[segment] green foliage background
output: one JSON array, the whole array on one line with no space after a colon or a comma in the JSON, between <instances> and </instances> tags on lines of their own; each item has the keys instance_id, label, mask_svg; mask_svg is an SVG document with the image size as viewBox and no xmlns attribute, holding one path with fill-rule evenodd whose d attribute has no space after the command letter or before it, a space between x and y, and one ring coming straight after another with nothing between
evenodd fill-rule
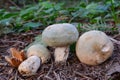
<instances>
[{"instance_id":1,"label":"green foliage background","mask_svg":"<svg viewBox=\"0 0 120 80\"><path fill-rule=\"evenodd\" d=\"M91 1L85 0L74 0L76 1L69 0L63 1L65 0L60 1L62 0L39 0L33 1L33 4L31 4L32 1L24 0L18 2L18 0L12 0L16 3L20 3L19 4L18 6L9 6L9 8L8 9L2 8L0 10L0 31L4 33L15 32L27 31L32 29L36 29L42 27L44 28L50 24L61 23L65 22L75 24L79 30L80 31L84 31L94 29L106 31L104 30L110 30L112 31L117 30L118 27L115 25L118 25L120 22L119 17L120 19L120 1L118 0L101 0L103 1L95 0ZM112 25L107 24L107 22L109 22L115 23L116 24L111 27L107 27ZM28 5L25 5L26 4ZM23 6L20 6L21 5Z\"/></svg>"}]
</instances>

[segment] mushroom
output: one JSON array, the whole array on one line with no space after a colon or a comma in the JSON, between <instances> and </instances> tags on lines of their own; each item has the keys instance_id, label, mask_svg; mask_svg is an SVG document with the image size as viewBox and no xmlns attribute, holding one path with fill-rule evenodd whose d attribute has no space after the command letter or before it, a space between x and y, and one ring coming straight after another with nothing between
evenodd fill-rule
<instances>
[{"instance_id":1,"label":"mushroom","mask_svg":"<svg viewBox=\"0 0 120 80\"><path fill-rule=\"evenodd\" d=\"M27 55L28 59L22 62L18 68L18 69L21 75L22 74L24 76L29 76L34 75L37 71L41 64L42 63L46 63L50 58L50 54L48 50L44 45L39 44L35 44L31 46L30 46L27 51Z\"/></svg>"},{"instance_id":2,"label":"mushroom","mask_svg":"<svg viewBox=\"0 0 120 80\"><path fill-rule=\"evenodd\" d=\"M89 31L80 36L80 37L77 42L76 47L76 54L79 60L84 63L90 65L96 65L100 64L109 58L112 54L114 47L112 42L107 35L103 32L95 30L91 30L93 31Z\"/></svg>"},{"instance_id":3,"label":"mushroom","mask_svg":"<svg viewBox=\"0 0 120 80\"><path fill-rule=\"evenodd\" d=\"M55 62L65 62L67 59L69 52L69 45L75 42L76 41L77 41L79 33L78 32L75 26L71 24L67 23L62 23L64 24L54 24L49 26L43 31L42 35L42 39L46 45L53 47L55 47L55 51L54 55L55 59Z\"/></svg>"},{"instance_id":4,"label":"mushroom","mask_svg":"<svg viewBox=\"0 0 120 80\"><path fill-rule=\"evenodd\" d=\"M27 53L27 57L34 56L38 56L42 61L42 63L46 63L50 58L51 57L48 49L43 45L39 44L34 44L36 45L32 45L32 46L28 48Z\"/></svg>"},{"instance_id":5,"label":"mushroom","mask_svg":"<svg viewBox=\"0 0 120 80\"><path fill-rule=\"evenodd\" d=\"M24 76L28 76L35 75L35 74L39 68L40 67L40 63L41 61L38 56L32 56L30 57L24 61L19 65L18 69L21 75L22 74Z\"/></svg>"}]
</instances>

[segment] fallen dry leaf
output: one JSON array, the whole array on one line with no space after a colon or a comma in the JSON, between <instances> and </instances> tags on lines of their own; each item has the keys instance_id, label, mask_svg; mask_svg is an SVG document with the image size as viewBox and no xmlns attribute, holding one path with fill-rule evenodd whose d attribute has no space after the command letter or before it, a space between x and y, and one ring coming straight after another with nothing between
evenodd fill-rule
<instances>
[{"instance_id":1,"label":"fallen dry leaf","mask_svg":"<svg viewBox=\"0 0 120 80\"><path fill-rule=\"evenodd\" d=\"M5 57L6 61L14 67L18 67L22 61L24 61L26 58L24 50L18 51L18 50L14 48L10 48L10 50L12 57L6 56Z\"/></svg>"},{"instance_id":2,"label":"fallen dry leaf","mask_svg":"<svg viewBox=\"0 0 120 80\"><path fill-rule=\"evenodd\" d=\"M21 61L25 60L26 57L25 56L24 50L18 51L18 50L14 48L10 48L11 53L13 58L16 58Z\"/></svg>"}]
</instances>

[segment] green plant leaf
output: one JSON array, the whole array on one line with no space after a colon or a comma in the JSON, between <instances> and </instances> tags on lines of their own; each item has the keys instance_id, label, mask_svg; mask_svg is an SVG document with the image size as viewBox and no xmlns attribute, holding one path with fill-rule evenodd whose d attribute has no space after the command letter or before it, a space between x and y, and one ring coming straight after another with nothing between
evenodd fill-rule
<instances>
[{"instance_id":1,"label":"green plant leaf","mask_svg":"<svg viewBox=\"0 0 120 80\"><path fill-rule=\"evenodd\" d=\"M50 9L43 11L46 13L50 13L48 14L53 13L51 12L55 9L51 8Z\"/></svg>"},{"instance_id":2,"label":"green plant leaf","mask_svg":"<svg viewBox=\"0 0 120 80\"><path fill-rule=\"evenodd\" d=\"M20 16L23 16L27 14L32 13L30 14L35 13L33 12L39 9L39 6L32 6L34 7L30 7L21 11L20 14Z\"/></svg>"},{"instance_id":3,"label":"green plant leaf","mask_svg":"<svg viewBox=\"0 0 120 80\"><path fill-rule=\"evenodd\" d=\"M42 2L41 4L44 8L49 9L49 8L53 8L54 4L48 1L44 1L46 2Z\"/></svg>"},{"instance_id":4,"label":"green plant leaf","mask_svg":"<svg viewBox=\"0 0 120 80\"><path fill-rule=\"evenodd\" d=\"M63 7L64 3L59 3L56 5L54 5L55 10L59 10Z\"/></svg>"},{"instance_id":5,"label":"green plant leaf","mask_svg":"<svg viewBox=\"0 0 120 80\"><path fill-rule=\"evenodd\" d=\"M0 24L4 26L8 26L14 21L13 18L6 18L8 19L4 19L0 20Z\"/></svg>"},{"instance_id":6,"label":"green plant leaf","mask_svg":"<svg viewBox=\"0 0 120 80\"><path fill-rule=\"evenodd\" d=\"M24 26L25 27L36 28L42 25L41 23L37 22L38 23L32 22L27 22L29 23L25 23Z\"/></svg>"},{"instance_id":7,"label":"green plant leaf","mask_svg":"<svg viewBox=\"0 0 120 80\"><path fill-rule=\"evenodd\" d=\"M4 18L8 18L17 16L19 14L16 12L12 13L10 12L6 12L1 16Z\"/></svg>"}]
</instances>

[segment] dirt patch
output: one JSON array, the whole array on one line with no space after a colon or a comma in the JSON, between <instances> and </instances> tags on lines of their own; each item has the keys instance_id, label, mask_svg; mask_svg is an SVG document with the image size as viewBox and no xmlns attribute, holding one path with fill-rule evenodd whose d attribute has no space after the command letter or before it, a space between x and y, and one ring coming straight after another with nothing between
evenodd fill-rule
<instances>
[{"instance_id":1,"label":"dirt patch","mask_svg":"<svg viewBox=\"0 0 120 80\"><path fill-rule=\"evenodd\" d=\"M51 48L48 49L51 51L52 57L50 61L48 63L44 64L41 66L36 74L36 75L29 77L24 77L18 73L17 69L16 69L12 67L5 61L4 57L5 55L9 55L9 48L11 47L15 47L21 50L22 49L26 48L24 47L26 46L33 41L35 36L36 36L41 33L38 31L31 31L29 32L17 34L12 33L10 34L4 35L0 37L0 80L110 80L120 80L120 49L120 45L116 44L113 45L115 46L114 53L111 58L110 58L102 64L97 66L89 66L84 64L80 62L79 61L76 56L75 53L70 53L67 62L63 64L55 64L54 62L53 53L53 49ZM120 39L119 35L118 37L114 37L118 40L120 40Z\"/></svg>"}]
</instances>

